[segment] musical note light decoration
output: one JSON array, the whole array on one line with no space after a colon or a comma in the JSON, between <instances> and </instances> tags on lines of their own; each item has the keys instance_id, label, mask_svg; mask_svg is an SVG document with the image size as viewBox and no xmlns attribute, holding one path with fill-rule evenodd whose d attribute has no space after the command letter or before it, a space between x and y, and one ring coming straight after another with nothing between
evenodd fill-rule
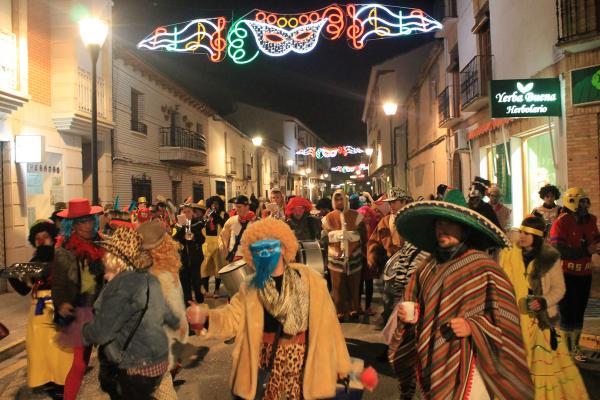
<instances>
[{"instance_id":1,"label":"musical note light decoration","mask_svg":"<svg viewBox=\"0 0 600 400\"><path fill-rule=\"evenodd\" d=\"M320 37L335 41L345 35L350 46L357 50L363 49L368 40L389 38L414 34L431 32L442 28L440 23L419 9L372 4L348 4L344 6L333 4L317 10L293 14L284 14L255 9L238 19L228 28L228 22L225 17L199 19L156 28L152 33L137 44L139 49L158 50L184 53L207 54L212 62L221 62L227 55L235 64L246 64L252 62L261 54L274 57L280 57L290 53L304 54L313 50L317 45Z\"/></svg>"},{"instance_id":2,"label":"musical note light decoration","mask_svg":"<svg viewBox=\"0 0 600 400\"><path fill-rule=\"evenodd\" d=\"M347 145L348 146L328 147L308 147L304 149L297 150L296 153L298 155L310 156L315 157L318 159L327 158L333 158L340 154L345 157L348 155L359 154L364 152L364 150L360 148Z\"/></svg>"},{"instance_id":3,"label":"musical note light decoration","mask_svg":"<svg viewBox=\"0 0 600 400\"><path fill-rule=\"evenodd\" d=\"M348 165L340 166L336 166L331 168L331 171L336 172L347 173L351 173L362 174L362 171L365 171L369 169L369 168L366 164L362 163L361 164L352 166L346 166Z\"/></svg>"},{"instance_id":4,"label":"musical note light decoration","mask_svg":"<svg viewBox=\"0 0 600 400\"><path fill-rule=\"evenodd\" d=\"M200 19L159 27L151 34L138 43L137 47L142 49L189 53L205 54L209 55L210 60L214 62L222 61L225 57L226 41L224 34L227 22L224 17L216 17L218 18Z\"/></svg>"}]
</instances>

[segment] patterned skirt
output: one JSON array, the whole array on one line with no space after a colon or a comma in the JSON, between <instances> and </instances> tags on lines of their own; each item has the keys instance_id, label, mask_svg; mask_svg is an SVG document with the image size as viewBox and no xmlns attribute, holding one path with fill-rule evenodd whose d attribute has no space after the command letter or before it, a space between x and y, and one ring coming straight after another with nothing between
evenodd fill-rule
<instances>
[{"instance_id":1,"label":"patterned skirt","mask_svg":"<svg viewBox=\"0 0 600 400\"><path fill-rule=\"evenodd\" d=\"M264 397L265 400L299 400L303 399L302 389L303 385L302 378L303 380L304 357L306 349L306 339L305 332L292 337L282 337L280 338L270 377L266 385ZM263 341L260 354L260 368L265 367L269 362L273 348L274 334L266 332L263 336Z\"/></svg>"},{"instance_id":2,"label":"patterned skirt","mask_svg":"<svg viewBox=\"0 0 600 400\"><path fill-rule=\"evenodd\" d=\"M558 337L558 346L556 350L551 350L550 339L550 329L542 330L537 327L536 319L532 319L529 328L530 337L525 342L529 347L529 356L530 368L535 389L535 400L541 400L578 399L583 400L588 399L588 394L578 369L572 360L568 351L564 337ZM559 330L559 335L563 335Z\"/></svg>"}]
</instances>

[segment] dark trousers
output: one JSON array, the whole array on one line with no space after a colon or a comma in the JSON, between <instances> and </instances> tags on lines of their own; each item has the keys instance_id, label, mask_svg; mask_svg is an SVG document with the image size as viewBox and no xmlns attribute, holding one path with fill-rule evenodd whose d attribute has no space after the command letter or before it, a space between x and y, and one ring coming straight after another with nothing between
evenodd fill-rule
<instances>
[{"instance_id":1,"label":"dark trousers","mask_svg":"<svg viewBox=\"0 0 600 400\"><path fill-rule=\"evenodd\" d=\"M193 300L192 295L192 291L196 302L200 303L204 302L204 297L200 290L201 286L200 271L201 259L199 263L183 263L183 264L179 272L180 280L182 286L185 304L188 305L188 301Z\"/></svg>"},{"instance_id":2,"label":"dark trousers","mask_svg":"<svg viewBox=\"0 0 600 400\"><path fill-rule=\"evenodd\" d=\"M583 327L585 308L586 309L590 293L592 280L592 276L580 276L569 274L564 274L566 290L565 295L559 303L560 317L560 326L562 330L567 331L581 330Z\"/></svg>"},{"instance_id":3,"label":"dark trousers","mask_svg":"<svg viewBox=\"0 0 600 400\"><path fill-rule=\"evenodd\" d=\"M100 361L100 367L99 378L101 389L109 395L111 400L145 400L154 399L153 394L160 383L162 376L154 377L148 377L137 375L127 375L126 370L119 369L117 365L101 358Z\"/></svg>"},{"instance_id":4,"label":"dark trousers","mask_svg":"<svg viewBox=\"0 0 600 400\"><path fill-rule=\"evenodd\" d=\"M207 292L209 291L209 281L210 277L202 277L201 279L202 285L206 293ZM215 277L215 292L219 290L221 282L221 280L220 279Z\"/></svg>"},{"instance_id":5,"label":"dark trousers","mask_svg":"<svg viewBox=\"0 0 600 400\"><path fill-rule=\"evenodd\" d=\"M365 296L365 309L371 308L370 307L372 302L374 291L374 280L372 279L364 279L363 277L360 288L360 295L361 297L364 292Z\"/></svg>"}]
</instances>

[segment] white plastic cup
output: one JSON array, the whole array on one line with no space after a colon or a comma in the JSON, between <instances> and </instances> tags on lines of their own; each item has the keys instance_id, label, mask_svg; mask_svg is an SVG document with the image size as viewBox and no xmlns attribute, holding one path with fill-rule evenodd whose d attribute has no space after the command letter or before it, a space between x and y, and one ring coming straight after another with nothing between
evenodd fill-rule
<instances>
[{"instance_id":1,"label":"white plastic cup","mask_svg":"<svg viewBox=\"0 0 600 400\"><path fill-rule=\"evenodd\" d=\"M409 321L413 321L415 318L415 311L416 303L411 301L405 301L401 303L401 305L406 313L406 320Z\"/></svg>"}]
</instances>

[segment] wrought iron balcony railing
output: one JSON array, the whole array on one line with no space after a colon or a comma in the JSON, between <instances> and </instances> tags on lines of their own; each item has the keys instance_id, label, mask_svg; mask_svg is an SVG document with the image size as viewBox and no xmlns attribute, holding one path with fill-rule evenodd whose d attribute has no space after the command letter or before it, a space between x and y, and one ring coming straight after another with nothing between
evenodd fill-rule
<instances>
[{"instance_id":1,"label":"wrought iron balcony railing","mask_svg":"<svg viewBox=\"0 0 600 400\"><path fill-rule=\"evenodd\" d=\"M460 117L460 99L458 95L458 89L454 86L447 86L440 94L438 97L438 119L440 127L446 127L449 121Z\"/></svg>"},{"instance_id":2,"label":"wrought iron balcony railing","mask_svg":"<svg viewBox=\"0 0 600 400\"><path fill-rule=\"evenodd\" d=\"M182 147L202 151L206 151L206 142L204 136L195 132L179 127L160 127L161 141L161 146L178 147Z\"/></svg>"},{"instance_id":3,"label":"wrought iron balcony railing","mask_svg":"<svg viewBox=\"0 0 600 400\"><path fill-rule=\"evenodd\" d=\"M476 55L460 72L460 91L461 109L466 112L470 105L480 98L488 96L489 88L489 84L492 74L492 55Z\"/></svg>"},{"instance_id":4,"label":"wrought iron balcony railing","mask_svg":"<svg viewBox=\"0 0 600 400\"><path fill-rule=\"evenodd\" d=\"M556 0L556 10L558 33L558 43L560 44L593 36L600 33L600 0Z\"/></svg>"}]
</instances>

